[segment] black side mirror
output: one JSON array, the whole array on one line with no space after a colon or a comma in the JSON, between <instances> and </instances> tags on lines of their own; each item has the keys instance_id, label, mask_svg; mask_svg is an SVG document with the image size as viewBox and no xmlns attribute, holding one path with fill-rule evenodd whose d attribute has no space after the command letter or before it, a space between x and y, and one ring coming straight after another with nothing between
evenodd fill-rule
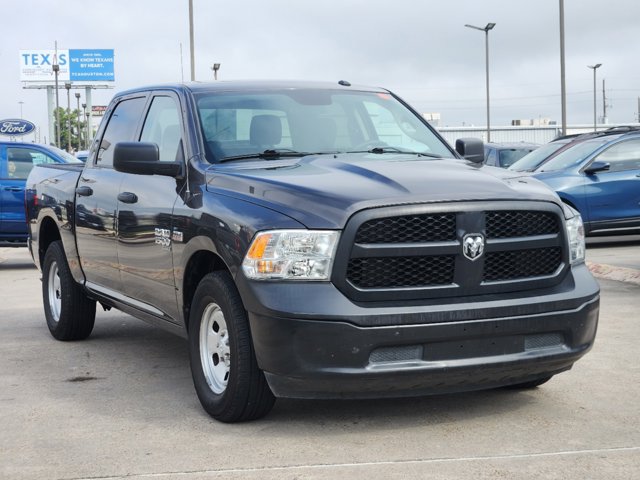
<instances>
[{"instance_id":1,"label":"black side mirror","mask_svg":"<svg viewBox=\"0 0 640 480\"><path fill-rule=\"evenodd\" d=\"M456 140L455 148L457 153L458 153L464 158L475 163L482 163L484 160L484 146L482 140L475 138L462 138Z\"/></svg>"},{"instance_id":2,"label":"black side mirror","mask_svg":"<svg viewBox=\"0 0 640 480\"><path fill-rule=\"evenodd\" d=\"M588 167L584 169L584 173L588 175L591 175L600 172L604 171L608 171L610 168L610 163L602 161L593 161Z\"/></svg>"},{"instance_id":3,"label":"black side mirror","mask_svg":"<svg viewBox=\"0 0 640 480\"><path fill-rule=\"evenodd\" d=\"M165 176L176 177L181 173L182 165L176 162L159 162L159 150L157 144L148 142L120 142L115 145L113 161L115 170L120 172L147 175L161 175Z\"/></svg>"}]
</instances>

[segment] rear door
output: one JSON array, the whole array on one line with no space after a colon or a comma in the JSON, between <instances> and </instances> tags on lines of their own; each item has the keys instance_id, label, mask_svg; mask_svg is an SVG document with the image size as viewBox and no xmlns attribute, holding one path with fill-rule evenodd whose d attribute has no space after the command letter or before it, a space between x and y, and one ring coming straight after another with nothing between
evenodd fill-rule
<instances>
[{"instance_id":1,"label":"rear door","mask_svg":"<svg viewBox=\"0 0 640 480\"><path fill-rule=\"evenodd\" d=\"M588 206L592 228L630 228L640 227L640 138L636 138L618 142L605 150L591 161L602 161L610 164L609 170L585 176L585 200Z\"/></svg>"},{"instance_id":2,"label":"rear door","mask_svg":"<svg viewBox=\"0 0 640 480\"><path fill-rule=\"evenodd\" d=\"M118 195L124 175L113 168L113 150L117 142L133 141L136 137L147 98L146 94L142 93L122 98L112 110L96 154L92 153L78 182L76 193L76 240L82 267L90 287L110 296L120 299L123 288L120 279L116 242L117 223Z\"/></svg>"},{"instance_id":3,"label":"rear door","mask_svg":"<svg viewBox=\"0 0 640 480\"><path fill-rule=\"evenodd\" d=\"M0 191L0 234L5 239L27 240L27 229L25 217L24 196L24 191L27 177L34 166L40 164L60 163L61 162L44 151L34 147L19 145L5 145L2 152L3 164L0 173L2 177Z\"/></svg>"}]
</instances>

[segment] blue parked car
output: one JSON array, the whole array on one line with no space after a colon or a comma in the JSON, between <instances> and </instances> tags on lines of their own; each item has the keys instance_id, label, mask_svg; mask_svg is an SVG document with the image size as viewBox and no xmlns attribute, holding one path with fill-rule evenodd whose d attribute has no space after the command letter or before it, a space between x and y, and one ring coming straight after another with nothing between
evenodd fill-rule
<instances>
[{"instance_id":1,"label":"blue parked car","mask_svg":"<svg viewBox=\"0 0 640 480\"><path fill-rule=\"evenodd\" d=\"M34 165L45 163L82 163L71 155L57 148L38 144L14 142L0 142L0 242L4 245L13 245L18 246L26 244L27 238L27 227L25 217L25 183L28 175Z\"/></svg>"},{"instance_id":2,"label":"blue parked car","mask_svg":"<svg viewBox=\"0 0 640 480\"><path fill-rule=\"evenodd\" d=\"M556 191L563 201L579 211L583 219L587 235L605 233L614 234L633 233L640 230L640 131L621 134L605 135L582 141L563 151L537 168L534 173L535 177L544 182Z\"/></svg>"}]
</instances>

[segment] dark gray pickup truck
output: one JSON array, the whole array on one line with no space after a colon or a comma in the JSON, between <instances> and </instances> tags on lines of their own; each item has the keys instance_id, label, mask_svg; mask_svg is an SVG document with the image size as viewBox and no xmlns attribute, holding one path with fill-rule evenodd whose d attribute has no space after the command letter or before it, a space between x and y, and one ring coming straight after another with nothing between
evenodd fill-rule
<instances>
[{"instance_id":1,"label":"dark gray pickup truck","mask_svg":"<svg viewBox=\"0 0 640 480\"><path fill-rule=\"evenodd\" d=\"M41 166L33 169L27 181L26 200L32 256L42 273L45 316L52 335L62 341L88 338L94 325L96 303L123 311L188 338L193 381L204 410L220 421L231 422L255 419L268 413L277 397L312 398L356 398L419 395L511 386L532 388L567 370L592 347L598 322L599 288L584 264L584 234L580 216L536 179L482 165L482 141L459 140L455 152L416 112L388 90L353 86L343 81L338 84L233 82L148 87L121 93L112 100L84 166Z\"/></svg>"}]
</instances>

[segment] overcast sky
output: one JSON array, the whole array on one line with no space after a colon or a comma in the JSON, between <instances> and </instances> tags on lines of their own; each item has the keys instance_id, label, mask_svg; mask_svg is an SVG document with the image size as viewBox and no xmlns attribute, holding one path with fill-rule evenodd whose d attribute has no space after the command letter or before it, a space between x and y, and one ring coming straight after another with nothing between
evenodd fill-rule
<instances>
[{"instance_id":1,"label":"overcast sky","mask_svg":"<svg viewBox=\"0 0 640 480\"><path fill-rule=\"evenodd\" d=\"M497 24L489 34L491 106L492 125L508 125L512 119L550 118L561 122L560 89L559 0L321 0L193 0L194 14L196 80L213 80L212 63L220 62L219 79L290 79L338 81L343 78L355 84L389 87L421 112L440 112L443 125L485 125L485 64L484 33L463 27L466 23L484 27L489 21ZM188 0L22 0L18 2L3 2L0 50L0 119L19 117L21 100L24 118L35 122L46 137L46 95L44 90L24 90L20 81L19 50L52 49L57 39L59 49L115 49L115 89L93 91L93 104L106 104L116 91L146 84L186 80L190 78ZM590 124L593 120L593 72L586 65L603 64L597 72L597 112L602 116L602 79L606 84L609 122L623 123L637 120L640 84L640 0L565 0L567 119L569 124ZM60 106L67 106L63 89Z\"/></svg>"}]
</instances>

